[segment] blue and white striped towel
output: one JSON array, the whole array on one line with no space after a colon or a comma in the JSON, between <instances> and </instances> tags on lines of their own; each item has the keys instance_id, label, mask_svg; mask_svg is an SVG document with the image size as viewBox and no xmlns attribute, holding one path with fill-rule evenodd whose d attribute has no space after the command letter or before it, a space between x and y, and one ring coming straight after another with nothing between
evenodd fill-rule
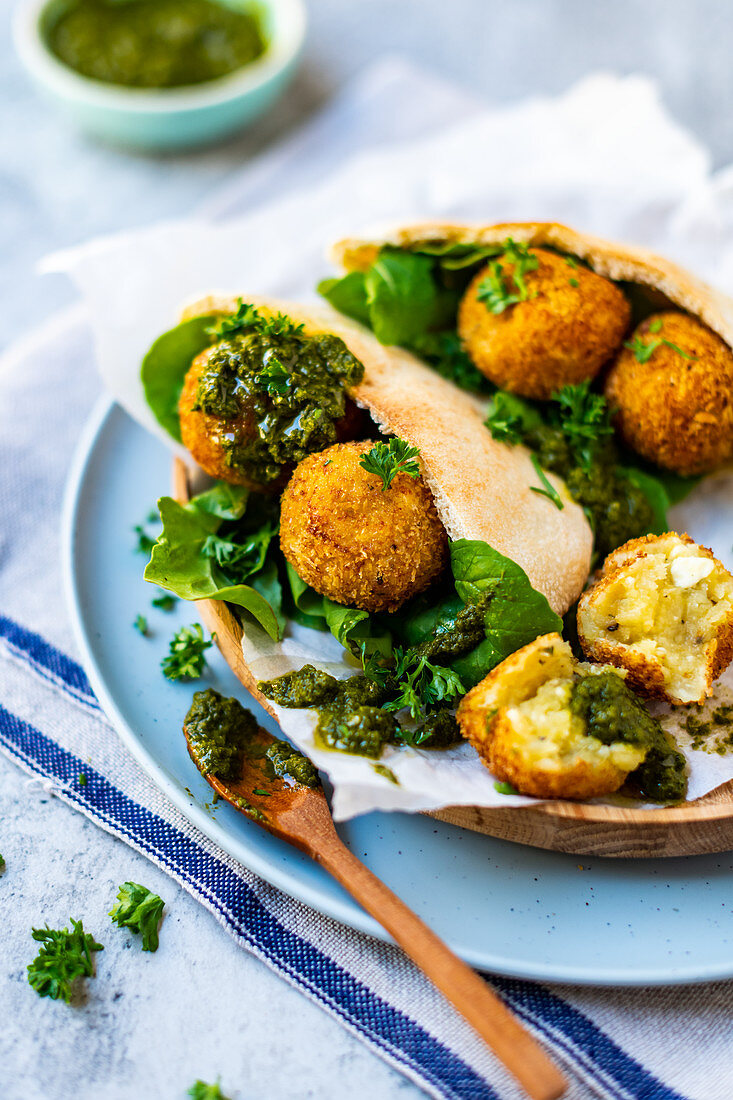
<instances>
[{"instance_id":1,"label":"blue and white striped towel","mask_svg":"<svg viewBox=\"0 0 733 1100\"><path fill-rule=\"evenodd\" d=\"M58 526L64 478L82 424L98 391L89 338L80 310L68 312L4 358L0 371L2 555L0 568L0 747L9 758L44 782L49 791L152 860L211 911L232 936L431 1095L472 1100L518 1100L517 1088L452 1010L397 949L340 926L263 883L197 832L156 788L122 746L102 712L76 659L60 592ZM495 978L491 981L517 1015L533 1029L570 1073L570 1100L593 1096L625 1100L728 1100L733 1094L733 1057L730 1046L733 987L723 983L690 989L638 991L569 990ZM415 94L414 77L395 70L379 80L369 93L393 101L400 90ZM367 1082L350 1082L343 1090L370 1096Z\"/></svg>"}]
</instances>

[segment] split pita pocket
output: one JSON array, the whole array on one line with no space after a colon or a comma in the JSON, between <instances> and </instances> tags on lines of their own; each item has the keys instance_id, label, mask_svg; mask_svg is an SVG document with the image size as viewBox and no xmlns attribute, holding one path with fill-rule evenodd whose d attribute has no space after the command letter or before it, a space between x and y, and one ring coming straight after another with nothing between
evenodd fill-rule
<instances>
[{"instance_id":1,"label":"split pita pocket","mask_svg":"<svg viewBox=\"0 0 733 1100\"><path fill-rule=\"evenodd\" d=\"M581 508L573 503L559 478L547 475L565 502L562 510L532 490L539 482L526 448L508 446L494 440L484 426L485 403L436 374L403 348L382 346L366 328L326 306L304 306L276 299L249 296L246 300L270 313L281 312L304 326L307 333L327 332L341 337L365 369L363 381L349 393L385 434L398 436L419 449L421 472L433 495L438 513L451 539L482 540L522 567L534 588L546 596L553 610L562 615L581 593L590 569L592 533ZM235 312L240 296L212 295L187 305L180 319Z\"/></svg>"}]
</instances>

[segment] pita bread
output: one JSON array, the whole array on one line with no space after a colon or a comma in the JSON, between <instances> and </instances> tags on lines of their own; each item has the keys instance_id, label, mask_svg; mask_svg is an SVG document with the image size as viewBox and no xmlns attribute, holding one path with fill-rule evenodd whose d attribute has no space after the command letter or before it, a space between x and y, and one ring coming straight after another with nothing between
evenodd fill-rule
<instances>
[{"instance_id":1,"label":"pita bread","mask_svg":"<svg viewBox=\"0 0 733 1100\"><path fill-rule=\"evenodd\" d=\"M573 502L560 479L547 475L565 502L561 511L547 498L531 491L539 482L528 452L524 447L510 447L494 440L483 424L485 404L435 373L411 354L399 348L382 346L368 329L324 305L308 306L273 299L247 297L247 301L272 312L281 311L305 326L307 332L329 332L341 337L366 369L363 381L350 393L356 403L367 410L384 433L397 435L420 449L422 473L434 497L437 510L450 538L483 540L524 568L533 587L544 594L555 611L562 615L581 593L590 569L592 534L582 509ZM182 320L201 314L234 311L240 295L212 295L185 307Z\"/></svg>"},{"instance_id":2,"label":"pita bread","mask_svg":"<svg viewBox=\"0 0 733 1100\"><path fill-rule=\"evenodd\" d=\"M539 247L548 246L582 259L597 273L615 281L632 282L659 292L673 305L699 318L733 348L733 300L679 266L643 248L611 242L576 231L560 224L539 222L503 223L493 225L423 222L395 229L375 238L343 239L332 248L331 255L336 263L348 270L366 270L383 246L408 247L421 243L455 242L480 245L501 244L508 237L525 244Z\"/></svg>"}]
</instances>

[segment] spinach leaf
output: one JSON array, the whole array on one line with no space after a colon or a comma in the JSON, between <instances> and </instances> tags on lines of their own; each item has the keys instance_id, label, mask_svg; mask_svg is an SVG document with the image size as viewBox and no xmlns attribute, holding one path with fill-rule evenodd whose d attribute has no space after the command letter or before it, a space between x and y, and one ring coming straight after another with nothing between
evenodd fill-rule
<instances>
[{"instance_id":1,"label":"spinach leaf","mask_svg":"<svg viewBox=\"0 0 733 1100\"><path fill-rule=\"evenodd\" d=\"M665 533L668 529L667 510L670 505L669 497L663 482L656 477L637 467L618 467L618 473L625 477L644 494L648 501L653 515L653 522L649 533L658 535Z\"/></svg>"},{"instance_id":2,"label":"spinach leaf","mask_svg":"<svg viewBox=\"0 0 733 1100\"><path fill-rule=\"evenodd\" d=\"M434 325L439 307L438 287L433 277L433 263L431 259L399 250L383 249L365 275L365 286L371 327L380 342L387 345L396 344L407 345Z\"/></svg>"},{"instance_id":3,"label":"spinach leaf","mask_svg":"<svg viewBox=\"0 0 733 1100\"><path fill-rule=\"evenodd\" d=\"M317 290L338 311L369 326L370 318L365 281L365 273L361 271L353 271L341 278L331 278L323 280L317 285Z\"/></svg>"},{"instance_id":4,"label":"spinach leaf","mask_svg":"<svg viewBox=\"0 0 733 1100\"><path fill-rule=\"evenodd\" d=\"M150 560L145 570L145 579L173 592L179 597L189 600L207 598L224 600L248 611L273 639L280 639L286 623L281 610L282 596L275 563L268 561L249 577L250 584L238 583L232 584L214 555L207 554L204 549L211 537L216 535L223 521L219 516L202 507L202 497L197 497L184 506L167 496L158 501L163 529L152 551Z\"/></svg>"},{"instance_id":5,"label":"spinach leaf","mask_svg":"<svg viewBox=\"0 0 733 1100\"><path fill-rule=\"evenodd\" d=\"M142 361L141 378L146 399L157 420L176 441L181 442L178 404L185 376L194 358L212 344L208 329L216 320L216 315L204 315L187 320L160 336L153 344Z\"/></svg>"},{"instance_id":6,"label":"spinach leaf","mask_svg":"<svg viewBox=\"0 0 733 1100\"><path fill-rule=\"evenodd\" d=\"M373 653L390 654L392 649L390 632L377 617L363 610L342 606L317 593L304 581L290 564L286 562L286 571L293 601L297 614L294 618L302 625L321 630L328 629L344 648L355 654L360 654L364 645L367 656Z\"/></svg>"},{"instance_id":7,"label":"spinach leaf","mask_svg":"<svg viewBox=\"0 0 733 1100\"><path fill-rule=\"evenodd\" d=\"M485 615L486 638L470 653L455 660L451 665L467 686L475 684L489 671L508 656L540 635L562 630L562 620L551 608L545 596L534 589L523 569L483 541L462 539L451 543L451 563L457 595L466 603L474 603L489 588L493 593Z\"/></svg>"}]
</instances>

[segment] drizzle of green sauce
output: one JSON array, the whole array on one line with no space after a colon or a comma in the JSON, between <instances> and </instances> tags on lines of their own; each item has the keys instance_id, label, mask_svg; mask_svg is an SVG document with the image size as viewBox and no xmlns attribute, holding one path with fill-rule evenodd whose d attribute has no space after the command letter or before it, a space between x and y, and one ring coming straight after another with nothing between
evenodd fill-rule
<instances>
[{"instance_id":1,"label":"drizzle of green sauce","mask_svg":"<svg viewBox=\"0 0 733 1100\"><path fill-rule=\"evenodd\" d=\"M648 711L640 699L631 692L621 677L611 671L581 678L573 686L570 702L570 710L585 721L588 735L596 738L605 744L625 742L647 748L646 760L628 777L627 784L641 797L651 801L674 802L684 799L687 785L685 757L680 753L657 721Z\"/></svg>"},{"instance_id":2,"label":"drizzle of green sauce","mask_svg":"<svg viewBox=\"0 0 733 1100\"><path fill-rule=\"evenodd\" d=\"M82 75L102 82L138 88L168 88L199 84L220 78L254 61L264 53L266 45L255 9L238 8L215 0L68 0L50 7L46 23L46 34L49 47L62 62Z\"/></svg>"},{"instance_id":3,"label":"drizzle of green sauce","mask_svg":"<svg viewBox=\"0 0 733 1100\"><path fill-rule=\"evenodd\" d=\"M375 772L385 778L394 785L400 785L398 778L390 768L380 764L373 764L372 767Z\"/></svg>"},{"instance_id":4,"label":"drizzle of green sauce","mask_svg":"<svg viewBox=\"0 0 733 1100\"><path fill-rule=\"evenodd\" d=\"M698 717L692 712L685 717L684 727L691 738L691 747L695 750L704 751L711 754L726 755L733 749L733 705L723 704L714 709L707 721Z\"/></svg>"},{"instance_id":5,"label":"drizzle of green sauce","mask_svg":"<svg viewBox=\"0 0 733 1100\"><path fill-rule=\"evenodd\" d=\"M266 748L251 743L259 728L254 716L234 698L226 698L211 688L196 693L184 722L189 745L201 773L213 775L224 781L240 777L244 759L259 759L266 778L276 776L290 780L294 783L316 788L319 784L318 772L312 763L300 752L284 740L275 741ZM256 817L260 812L240 798L236 804ZM258 788L259 793L272 794Z\"/></svg>"},{"instance_id":6,"label":"drizzle of green sauce","mask_svg":"<svg viewBox=\"0 0 733 1100\"><path fill-rule=\"evenodd\" d=\"M592 458L586 466L576 465L563 433L556 428L542 424L527 434L525 441L535 452L541 466L558 474L563 478L573 499L585 509L594 530L596 553L602 558L618 546L652 528L654 519L652 508L645 494L617 469L618 452L613 442L608 441L602 449L594 451Z\"/></svg>"},{"instance_id":7,"label":"drizzle of green sauce","mask_svg":"<svg viewBox=\"0 0 733 1100\"><path fill-rule=\"evenodd\" d=\"M319 747L379 759L385 744L407 744L422 748L444 748L460 739L460 732L454 717L448 709L442 708L429 715L417 729L402 728L393 713L381 708L389 693L388 688L358 674L342 681L308 664L301 669L258 684L259 691L282 707L315 709L318 713L318 721L313 736Z\"/></svg>"},{"instance_id":8,"label":"drizzle of green sauce","mask_svg":"<svg viewBox=\"0 0 733 1100\"><path fill-rule=\"evenodd\" d=\"M185 727L189 744L200 771L205 774L212 774L223 780L237 778L241 770L246 745L258 729L255 717L234 698L226 698L211 688L194 693L193 700L185 720Z\"/></svg>"},{"instance_id":9,"label":"drizzle of green sauce","mask_svg":"<svg viewBox=\"0 0 733 1100\"><path fill-rule=\"evenodd\" d=\"M233 332L215 345L201 374L194 407L222 421L225 429L219 434L227 463L260 483L274 482L287 466L296 464L309 454L322 450L337 441L337 424L346 412L346 386L358 385L364 374L363 364L352 355L341 338L326 333L308 336L292 325L279 332L265 331L253 325L249 330Z\"/></svg>"},{"instance_id":10,"label":"drizzle of green sauce","mask_svg":"<svg viewBox=\"0 0 733 1100\"><path fill-rule=\"evenodd\" d=\"M273 769L275 775L291 780L298 784L310 787L317 787L320 782L317 770L310 760L285 740L280 740L269 746L265 753L265 758Z\"/></svg>"}]
</instances>

